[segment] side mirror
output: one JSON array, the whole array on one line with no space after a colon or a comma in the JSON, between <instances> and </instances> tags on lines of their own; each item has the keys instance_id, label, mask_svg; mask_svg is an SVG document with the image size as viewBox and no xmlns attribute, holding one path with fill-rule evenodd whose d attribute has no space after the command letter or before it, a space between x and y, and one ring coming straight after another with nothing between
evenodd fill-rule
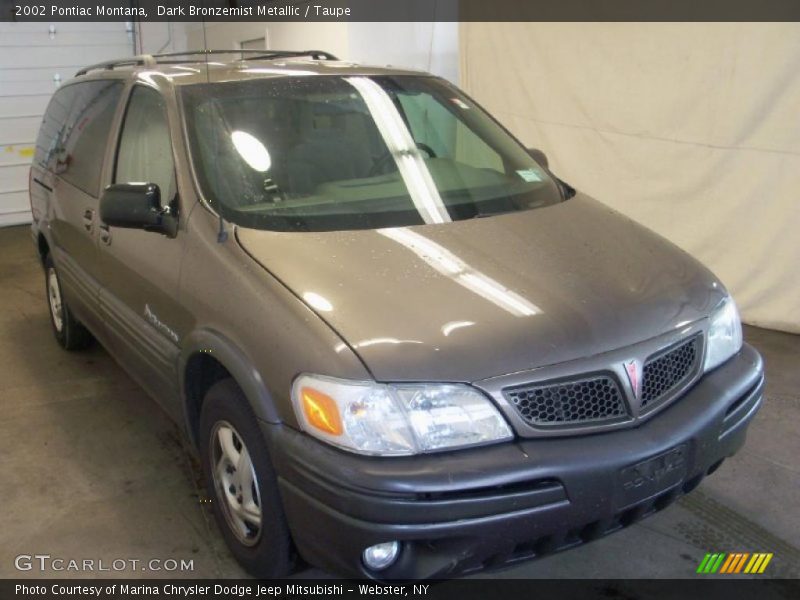
<instances>
[{"instance_id":1,"label":"side mirror","mask_svg":"<svg viewBox=\"0 0 800 600\"><path fill-rule=\"evenodd\" d=\"M527 151L528 153L538 164L546 169L549 169L549 163L548 159L546 155L543 151L536 148L528 148Z\"/></svg>"},{"instance_id":2,"label":"side mirror","mask_svg":"<svg viewBox=\"0 0 800 600\"><path fill-rule=\"evenodd\" d=\"M137 229L161 233L173 238L177 233L177 219L172 215L169 207L162 207L159 187L151 182L150 183L113 184L106 187L100 201L100 218L105 224L114 227Z\"/></svg>"}]
</instances>

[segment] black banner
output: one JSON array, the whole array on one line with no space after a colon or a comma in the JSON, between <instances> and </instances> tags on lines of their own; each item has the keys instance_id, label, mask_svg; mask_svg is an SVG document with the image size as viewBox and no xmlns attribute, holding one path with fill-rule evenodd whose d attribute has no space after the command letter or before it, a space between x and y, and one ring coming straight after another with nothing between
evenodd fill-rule
<instances>
[{"instance_id":1,"label":"black banner","mask_svg":"<svg viewBox=\"0 0 800 600\"><path fill-rule=\"evenodd\" d=\"M267 600L298 600L310 598L353 600L364 598L408 598L414 600L481 600L492 598L536 600L586 600L590 599L649 600L673 599L736 600L754 598L761 600L796 600L800 595L800 580L748 579L736 577L705 578L699 577L686 580L543 580L483 579L415 583L391 582L384 583L331 580L292 580L270 581L234 580L0 580L0 596L3 600L18 599L57 600L87 598L130 600L136 598L164 598L188 600L234 600L260 598Z\"/></svg>"},{"instance_id":2,"label":"black banner","mask_svg":"<svg viewBox=\"0 0 800 600\"><path fill-rule=\"evenodd\" d=\"M679 21L800 21L800 1L796 0L56 0L0 0L0 21L36 22L87 21L347 21L374 22L421 21L592 21L596 22Z\"/></svg>"}]
</instances>

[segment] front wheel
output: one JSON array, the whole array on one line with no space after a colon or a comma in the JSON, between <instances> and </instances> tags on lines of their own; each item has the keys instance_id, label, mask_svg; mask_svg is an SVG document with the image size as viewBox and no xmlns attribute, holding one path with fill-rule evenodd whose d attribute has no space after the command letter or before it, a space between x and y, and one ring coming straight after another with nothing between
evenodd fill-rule
<instances>
[{"instance_id":1,"label":"front wheel","mask_svg":"<svg viewBox=\"0 0 800 600\"><path fill-rule=\"evenodd\" d=\"M270 461L266 444L255 417L242 391L232 379L225 379L212 386L206 395L202 406L200 422L200 447L203 459L203 469L216 520L231 551L243 567L251 574L260 578L274 578L286 576L292 571L293 555L290 535L282 507L276 475Z\"/></svg>"},{"instance_id":2,"label":"front wheel","mask_svg":"<svg viewBox=\"0 0 800 600\"><path fill-rule=\"evenodd\" d=\"M44 261L46 282L46 291L51 323L56 340L64 349L72 351L86 348L92 342L92 337L89 331L78 321L74 317L63 297L59 278L50 254L47 254Z\"/></svg>"}]
</instances>

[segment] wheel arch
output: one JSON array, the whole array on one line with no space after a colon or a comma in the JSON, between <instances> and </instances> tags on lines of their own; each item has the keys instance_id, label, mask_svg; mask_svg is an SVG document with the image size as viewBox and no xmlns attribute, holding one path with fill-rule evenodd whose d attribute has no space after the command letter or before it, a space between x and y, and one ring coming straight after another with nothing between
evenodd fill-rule
<instances>
[{"instance_id":1,"label":"wheel arch","mask_svg":"<svg viewBox=\"0 0 800 600\"><path fill-rule=\"evenodd\" d=\"M44 234L40 231L39 231L36 238L38 255L39 255L41 265L43 266L46 257L50 252L50 246Z\"/></svg>"},{"instance_id":2,"label":"wheel arch","mask_svg":"<svg viewBox=\"0 0 800 600\"><path fill-rule=\"evenodd\" d=\"M277 424L281 421L268 388L261 375L246 355L229 339L222 334L208 329L203 329L194 332L185 339L179 362L181 398L184 405L185 426L192 442L196 445L200 411L205 393L214 383L226 377L232 378L239 385L258 419Z\"/></svg>"}]
</instances>

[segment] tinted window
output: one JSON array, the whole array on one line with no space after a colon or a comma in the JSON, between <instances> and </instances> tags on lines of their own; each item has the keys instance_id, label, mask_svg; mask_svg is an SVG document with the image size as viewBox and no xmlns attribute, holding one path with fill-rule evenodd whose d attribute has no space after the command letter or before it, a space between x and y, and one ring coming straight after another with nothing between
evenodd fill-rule
<instances>
[{"instance_id":1,"label":"tinted window","mask_svg":"<svg viewBox=\"0 0 800 600\"><path fill-rule=\"evenodd\" d=\"M159 186L163 203L169 203L173 198L176 191L171 143L164 100L160 94L154 90L137 85L133 91L126 111L117 158L115 177L116 183L154 183Z\"/></svg>"},{"instance_id":2,"label":"tinted window","mask_svg":"<svg viewBox=\"0 0 800 600\"><path fill-rule=\"evenodd\" d=\"M294 76L269 79L190 85L181 89L195 170L205 197L230 220L247 227L296 231L314 231L394 227L468 219L540 207L562 200L561 190L553 178L529 156L523 147L456 88L436 78L417 76Z\"/></svg>"},{"instance_id":3,"label":"tinted window","mask_svg":"<svg viewBox=\"0 0 800 600\"><path fill-rule=\"evenodd\" d=\"M120 81L96 81L70 85L57 92L49 108L37 146L37 151L42 153L37 161L61 176L65 180L89 194L97 196L99 192L100 176L112 121L123 87Z\"/></svg>"},{"instance_id":4,"label":"tinted window","mask_svg":"<svg viewBox=\"0 0 800 600\"><path fill-rule=\"evenodd\" d=\"M505 171L502 156L432 95L427 92L417 94L399 94L398 99L407 118L407 122L414 139L421 145L426 146L433 150L437 157L446 158L462 164L478 168L492 169L501 173Z\"/></svg>"},{"instance_id":5,"label":"tinted window","mask_svg":"<svg viewBox=\"0 0 800 600\"><path fill-rule=\"evenodd\" d=\"M57 90L49 103L41 125L36 143L35 151L34 164L46 169L54 170L60 141L78 88L77 85L68 85Z\"/></svg>"}]
</instances>

